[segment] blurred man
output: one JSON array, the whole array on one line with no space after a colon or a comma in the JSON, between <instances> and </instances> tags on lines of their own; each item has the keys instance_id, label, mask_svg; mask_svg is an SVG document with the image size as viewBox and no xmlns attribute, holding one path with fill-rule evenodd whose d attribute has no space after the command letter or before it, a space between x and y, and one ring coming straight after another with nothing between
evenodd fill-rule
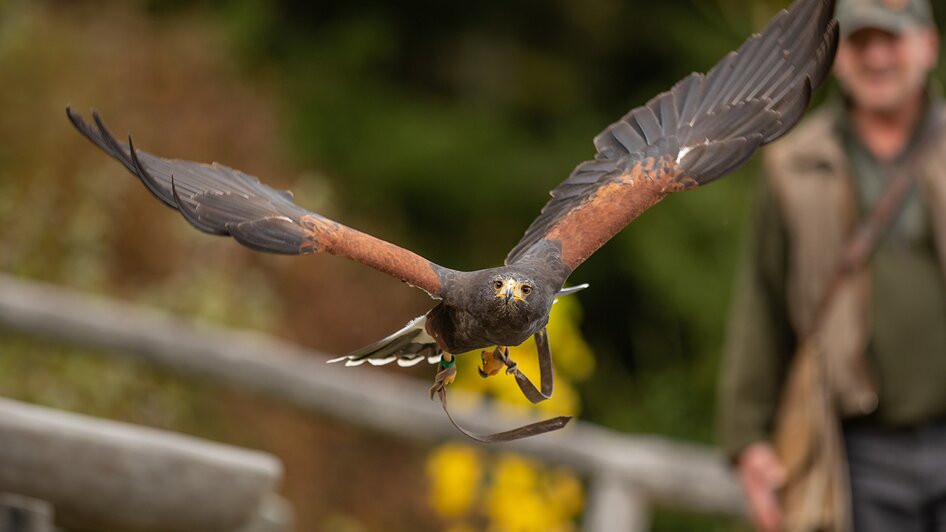
<instances>
[{"instance_id":1,"label":"blurred man","mask_svg":"<svg viewBox=\"0 0 946 532\"><path fill-rule=\"evenodd\" d=\"M748 250L738 284L722 379L720 429L724 448L735 459L754 522L759 530L779 530L784 519L776 494L787 475L771 443L773 422L790 360L799 340L796 332L806 330L847 236L883 193L888 176L910 158L921 130L939 117L942 104L927 80L938 59L938 37L928 0L839 0L838 13L842 36L834 71L843 95L826 104L766 153L766 177ZM917 531L946 530L946 259L946 136L938 132L937 145L923 151L915 170L917 182L879 243L867 270L861 302L847 317L853 328L833 328L825 333L826 344L851 351L869 371L843 379L845 390L829 379L835 396L841 398L844 436L855 531Z\"/></svg>"}]
</instances>

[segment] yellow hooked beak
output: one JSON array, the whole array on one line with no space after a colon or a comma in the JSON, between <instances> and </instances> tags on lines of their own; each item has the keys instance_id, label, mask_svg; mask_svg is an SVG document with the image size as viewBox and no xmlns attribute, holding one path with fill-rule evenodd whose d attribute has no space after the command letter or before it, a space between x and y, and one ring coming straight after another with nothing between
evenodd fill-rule
<instances>
[{"instance_id":1,"label":"yellow hooked beak","mask_svg":"<svg viewBox=\"0 0 946 532\"><path fill-rule=\"evenodd\" d=\"M518 282L512 279L508 279L503 281L497 281L495 288L496 288L496 297L501 298L508 302L511 299L517 301L524 301L526 296L531 292L531 287L524 283Z\"/></svg>"}]
</instances>

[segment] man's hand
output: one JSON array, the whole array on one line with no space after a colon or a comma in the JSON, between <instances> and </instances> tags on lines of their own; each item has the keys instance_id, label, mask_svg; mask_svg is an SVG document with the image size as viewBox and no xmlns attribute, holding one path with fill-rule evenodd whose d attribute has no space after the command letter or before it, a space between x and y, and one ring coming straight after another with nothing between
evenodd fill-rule
<instances>
[{"instance_id":1,"label":"man's hand","mask_svg":"<svg viewBox=\"0 0 946 532\"><path fill-rule=\"evenodd\" d=\"M747 495L751 517L757 529L762 532L776 532L782 529L782 512L776 492L785 481L786 473L773 447L768 442L759 442L749 446L739 455L737 465L740 480Z\"/></svg>"}]
</instances>

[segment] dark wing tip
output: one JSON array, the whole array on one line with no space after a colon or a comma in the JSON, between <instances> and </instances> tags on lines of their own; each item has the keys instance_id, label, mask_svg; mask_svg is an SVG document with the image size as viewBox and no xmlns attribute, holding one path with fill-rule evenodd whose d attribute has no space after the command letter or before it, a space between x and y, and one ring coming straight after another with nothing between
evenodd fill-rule
<instances>
[{"instance_id":1,"label":"dark wing tip","mask_svg":"<svg viewBox=\"0 0 946 532\"><path fill-rule=\"evenodd\" d=\"M65 109L67 117L74 127L86 136L89 136L86 132L88 126L78 113L73 110L70 105L67 105Z\"/></svg>"},{"instance_id":2,"label":"dark wing tip","mask_svg":"<svg viewBox=\"0 0 946 532\"><path fill-rule=\"evenodd\" d=\"M172 208L179 208L179 204L175 206L176 197L174 191L174 183L173 174L171 177L171 197L168 197L166 191L162 189L158 183L140 162L137 152L134 146L131 134L129 132L128 139L128 150L131 162L133 174L137 176L142 183L146 186L153 195Z\"/></svg>"},{"instance_id":3,"label":"dark wing tip","mask_svg":"<svg viewBox=\"0 0 946 532\"><path fill-rule=\"evenodd\" d=\"M210 234L222 236L230 234L228 230L224 227L218 227L207 223L202 220L197 212L197 208L193 207L182 199L178 191L173 173L170 177L170 183L173 199L175 204L173 205L190 224L201 231Z\"/></svg>"},{"instance_id":4,"label":"dark wing tip","mask_svg":"<svg viewBox=\"0 0 946 532\"><path fill-rule=\"evenodd\" d=\"M82 118L81 114L73 110L68 104L65 110L69 120L73 125L81 134L100 147L104 149L97 139L98 133Z\"/></svg>"},{"instance_id":5,"label":"dark wing tip","mask_svg":"<svg viewBox=\"0 0 946 532\"><path fill-rule=\"evenodd\" d=\"M116 153L120 154L124 154L124 151L118 142L111 133L97 111L93 109L92 113L93 119L100 134L101 139Z\"/></svg>"},{"instance_id":6,"label":"dark wing tip","mask_svg":"<svg viewBox=\"0 0 946 532\"><path fill-rule=\"evenodd\" d=\"M180 212L187 222L203 232L216 235L229 235L231 228L235 228L237 240L252 248L276 253L295 254L304 252L299 247L305 236L302 228L272 221L281 216L289 219L307 212L291 202L291 195L283 191L278 191L262 184L259 179L221 165L205 165L188 161L163 159L136 148L131 133L127 138L127 145L120 143L109 131L103 119L96 110L92 109L92 123L86 122L80 114L67 105L67 117L80 133L98 147L120 162L147 187L150 192L164 203ZM216 202L214 207L205 211L207 200L214 200L216 195L228 196L232 192L238 192L231 197L244 199L237 203ZM267 223L238 226L231 221L243 221L244 216L251 221L256 217L263 217Z\"/></svg>"}]
</instances>

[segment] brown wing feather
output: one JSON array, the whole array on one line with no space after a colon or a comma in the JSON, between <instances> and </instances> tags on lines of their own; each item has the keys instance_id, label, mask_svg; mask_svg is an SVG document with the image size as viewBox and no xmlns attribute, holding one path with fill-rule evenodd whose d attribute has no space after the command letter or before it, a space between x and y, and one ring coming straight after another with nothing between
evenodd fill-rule
<instances>
[{"instance_id":1,"label":"brown wing feather","mask_svg":"<svg viewBox=\"0 0 946 532\"><path fill-rule=\"evenodd\" d=\"M669 194L685 187L678 179L678 168L674 161L664 158L658 160L650 159L638 164L606 185L598 187L586 201L570 211L555 224L546 236L547 240L568 243L562 247L562 259L569 269L573 270L632 220Z\"/></svg>"},{"instance_id":2,"label":"brown wing feather","mask_svg":"<svg viewBox=\"0 0 946 532\"><path fill-rule=\"evenodd\" d=\"M569 177L550 193L552 197L505 260L508 265L548 249L548 241L559 247L565 263L571 271L631 221L670 192L709 183L745 163L759 147L783 135L801 118L810 99L812 88L821 84L832 64L838 37L837 21L833 20L834 0L798 0L777 15L762 33L749 38L738 50L728 55L706 74L692 74L643 106L633 110L595 137L596 159L580 164Z\"/></svg>"},{"instance_id":3,"label":"brown wing feather","mask_svg":"<svg viewBox=\"0 0 946 532\"><path fill-rule=\"evenodd\" d=\"M325 252L349 258L372 267L428 292L431 296L439 297L442 286L440 275L449 271L407 250L340 224L302 208L293 202L291 193L272 188L262 183L255 177L216 163L210 165L188 161L165 159L134 148L130 138L128 145L118 142L110 133L97 113L93 113L95 127L87 123L77 114L67 107L67 115L77 130L139 178L153 194L166 204L180 211L186 220L202 231L218 235L229 235L247 247L260 251L283 254L303 254Z\"/></svg>"}]
</instances>

